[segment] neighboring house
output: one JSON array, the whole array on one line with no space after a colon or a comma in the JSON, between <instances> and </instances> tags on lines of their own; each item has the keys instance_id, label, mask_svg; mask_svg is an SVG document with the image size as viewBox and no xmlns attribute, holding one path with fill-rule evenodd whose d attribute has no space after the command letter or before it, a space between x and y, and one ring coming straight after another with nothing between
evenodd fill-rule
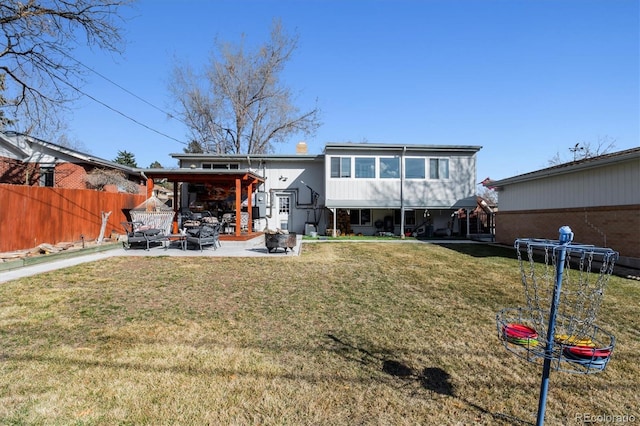
<instances>
[{"instance_id":1,"label":"neighboring house","mask_svg":"<svg viewBox=\"0 0 640 426\"><path fill-rule=\"evenodd\" d=\"M92 240L98 238L102 229L108 236L122 232L121 222L129 220L128 212L148 197L144 185L148 182L142 171L22 134L11 132L0 132L0 198L2 205L0 212L0 252L29 249L43 243L54 244L61 242ZM105 185L103 190L89 190L87 184L88 174L94 170L101 170L100 177L117 178L116 182L121 188L111 185ZM126 182L119 178L120 172L126 177Z\"/></svg>"},{"instance_id":2,"label":"neighboring house","mask_svg":"<svg viewBox=\"0 0 640 426\"><path fill-rule=\"evenodd\" d=\"M402 145L396 144L328 143L322 155L308 155L304 147L299 146L295 155L253 155L172 154L179 162L179 169L145 169L145 174L154 179L167 178L174 183L185 182L175 188L181 188L177 209L207 210L218 216L234 211L239 199L245 210L251 204L253 228L258 231L266 229L286 229L293 232L348 233L371 235L381 232L409 234L419 229L446 230L446 234L466 234L468 226L456 221L458 209L476 209L476 154L482 148L477 146ZM241 197L236 198L237 188L241 188Z\"/></svg>"},{"instance_id":3,"label":"neighboring house","mask_svg":"<svg viewBox=\"0 0 640 426\"><path fill-rule=\"evenodd\" d=\"M557 239L559 227L569 225L575 234L575 242L610 248L620 252L619 264L640 268L640 175L640 148L631 149L572 162L489 183L498 190L500 207L496 222L496 241L506 244L513 244L516 238L538 238Z\"/></svg>"},{"instance_id":4,"label":"neighboring house","mask_svg":"<svg viewBox=\"0 0 640 426\"><path fill-rule=\"evenodd\" d=\"M19 185L51 187L71 189L87 189L85 178L89 172L97 168L121 171L127 179L139 185L147 184L138 169L133 168L100 158L20 133L4 131L0 133L0 183ZM117 191L117 187L112 190Z\"/></svg>"}]
</instances>

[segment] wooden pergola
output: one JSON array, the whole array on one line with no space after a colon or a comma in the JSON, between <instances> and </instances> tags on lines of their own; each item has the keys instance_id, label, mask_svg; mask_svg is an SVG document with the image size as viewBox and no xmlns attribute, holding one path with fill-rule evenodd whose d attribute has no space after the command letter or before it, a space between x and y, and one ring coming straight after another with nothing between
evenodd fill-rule
<instances>
[{"instance_id":1,"label":"wooden pergola","mask_svg":"<svg viewBox=\"0 0 640 426\"><path fill-rule=\"evenodd\" d=\"M147 199L153 195L154 180L165 179L170 182L174 183L174 213L173 232L178 233L178 223L177 214L180 208L181 199L178 193L178 188L180 183L205 184L226 188L235 188L235 213L238 222L241 215L242 205L242 193L247 192L247 209L249 217L248 235L253 233L252 227L253 219L252 214L253 208L251 195L256 187L265 181L264 177L260 176L249 170L205 169L169 169L156 168L141 170L147 181ZM236 226L234 232L235 237L241 238L241 226Z\"/></svg>"}]
</instances>

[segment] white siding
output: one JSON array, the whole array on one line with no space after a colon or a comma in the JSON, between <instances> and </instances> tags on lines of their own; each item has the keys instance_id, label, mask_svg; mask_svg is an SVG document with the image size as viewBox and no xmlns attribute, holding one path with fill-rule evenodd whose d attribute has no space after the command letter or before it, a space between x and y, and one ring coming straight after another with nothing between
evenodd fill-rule
<instances>
[{"instance_id":1,"label":"white siding","mask_svg":"<svg viewBox=\"0 0 640 426\"><path fill-rule=\"evenodd\" d=\"M292 198L291 212L289 218L289 230L294 232L303 233L306 222L314 220L314 210L311 205L312 201L311 191L306 185L314 189L319 194L318 206L322 206L324 202L324 170L322 161L286 161L271 160L263 162L260 172L265 178L265 184L259 190L269 193L267 209L267 228L274 229L281 227L276 221L275 209L277 209L277 194L289 194Z\"/></svg>"},{"instance_id":2,"label":"white siding","mask_svg":"<svg viewBox=\"0 0 640 426\"><path fill-rule=\"evenodd\" d=\"M627 161L598 168L575 172L571 174L556 175L545 178L506 185L503 191L499 191L499 207L501 211L511 211L545 209L587 207L640 204L640 166L632 161Z\"/></svg>"}]
</instances>

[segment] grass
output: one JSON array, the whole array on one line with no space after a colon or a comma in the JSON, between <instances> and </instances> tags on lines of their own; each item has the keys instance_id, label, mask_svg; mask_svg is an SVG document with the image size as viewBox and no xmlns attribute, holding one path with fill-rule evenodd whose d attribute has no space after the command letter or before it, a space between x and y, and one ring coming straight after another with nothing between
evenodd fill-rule
<instances>
[{"instance_id":1,"label":"grass","mask_svg":"<svg viewBox=\"0 0 640 426\"><path fill-rule=\"evenodd\" d=\"M522 305L524 297L513 250L477 245L388 244L364 242L360 244L306 244L300 257L238 258L162 258L118 257L6 283L0 286L0 424L94 425L131 424L311 424L315 425L518 424L535 423L541 369L506 352L497 337L495 315L501 308ZM606 371L591 376L552 372L546 416L548 425L573 424L579 415L632 415L639 418L640 290L636 282L612 276L598 320L616 335L618 346Z\"/></svg>"},{"instance_id":2,"label":"grass","mask_svg":"<svg viewBox=\"0 0 640 426\"><path fill-rule=\"evenodd\" d=\"M370 235L364 235L351 234L347 235L342 235L335 237L322 235L314 237L307 235L303 235L303 240L319 240L340 241L349 240L368 241L373 242L377 241L402 240L401 236L391 235L387 236L387 235L374 236ZM406 237L403 239L410 240L415 240L415 237Z\"/></svg>"}]
</instances>

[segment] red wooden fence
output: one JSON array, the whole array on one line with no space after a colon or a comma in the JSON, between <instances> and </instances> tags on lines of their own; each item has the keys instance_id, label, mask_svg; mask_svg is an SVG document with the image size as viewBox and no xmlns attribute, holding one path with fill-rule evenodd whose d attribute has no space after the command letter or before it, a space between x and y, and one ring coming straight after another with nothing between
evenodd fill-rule
<instances>
[{"instance_id":1,"label":"red wooden fence","mask_svg":"<svg viewBox=\"0 0 640 426\"><path fill-rule=\"evenodd\" d=\"M0 184L0 252L4 252L32 248L44 243L55 244L59 242L73 242L80 241L83 234L85 241L95 240L99 235L102 221L101 212L111 212L105 232L105 237L110 236L112 232L123 234L121 222L127 220L126 212L140 204L146 199L144 195L121 193L113 193L83 189L69 189Z\"/></svg>"}]
</instances>

